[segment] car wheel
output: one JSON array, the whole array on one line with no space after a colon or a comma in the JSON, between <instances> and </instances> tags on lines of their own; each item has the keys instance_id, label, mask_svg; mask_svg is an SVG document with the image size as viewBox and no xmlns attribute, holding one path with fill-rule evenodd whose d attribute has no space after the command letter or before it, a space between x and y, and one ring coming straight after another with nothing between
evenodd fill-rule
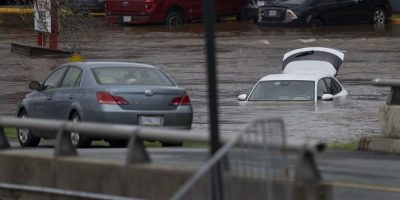
<instances>
[{"instance_id":1,"label":"car wheel","mask_svg":"<svg viewBox=\"0 0 400 200\"><path fill-rule=\"evenodd\" d=\"M183 143L181 142L161 142L162 146L165 147L182 147L183 145Z\"/></svg>"},{"instance_id":2,"label":"car wheel","mask_svg":"<svg viewBox=\"0 0 400 200\"><path fill-rule=\"evenodd\" d=\"M112 139L114 140L110 140L108 141L110 146L113 147L126 147L128 142L128 140L120 139Z\"/></svg>"},{"instance_id":3,"label":"car wheel","mask_svg":"<svg viewBox=\"0 0 400 200\"><path fill-rule=\"evenodd\" d=\"M237 16L237 20L246 20L250 19L250 18L247 12L247 6L245 6L245 7L241 9L241 11Z\"/></svg>"},{"instance_id":4,"label":"car wheel","mask_svg":"<svg viewBox=\"0 0 400 200\"><path fill-rule=\"evenodd\" d=\"M75 147L82 148L89 147L91 144L91 139L82 135L77 132L72 132L70 133L71 137L71 141L72 143ZM80 116L76 113L74 113L71 117L71 119L70 120L75 123L77 123L81 121L81 120Z\"/></svg>"},{"instance_id":5,"label":"car wheel","mask_svg":"<svg viewBox=\"0 0 400 200\"><path fill-rule=\"evenodd\" d=\"M170 11L167 15L166 19L165 20L165 24L170 26L174 26L180 24L184 23L183 22L183 18L181 14L179 12L175 11Z\"/></svg>"},{"instance_id":6,"label":"car wheel","mask_svg":"<svg viewBox=\"0 0 400 200\"><path fill-rule=\"evenodd\" d=\"M34 147L38 146L39 143L41 138L33 135L31 130L27 128L17 128L18 139L21 146L24 147ZM23 119L27 119L28 117L27 112L24 110L20 112L18 116L19 117Z\"/></svg>"},{"instance_id":7,"label":"car wheel","mask_svg":"<svg viewBox=\"0 0 400 200\"><path fill-rule=\"evenodd\" d=\"M381 24L385 24L386 20L386 13L384 9L382 8L376 8L373 13L372 19L374 24L381 25Z\"/></svg>"},{"instance_id":8,"label":"car wheel","mask_svg":"<svg viewBox=\"0 0 400 200\"><path fill-rule=\"evenodd\" d=\"M324 25L322 20L318 19L311 19L309 23L309 27L314 28L322 27Z\"/></svg>"}]
</instances>

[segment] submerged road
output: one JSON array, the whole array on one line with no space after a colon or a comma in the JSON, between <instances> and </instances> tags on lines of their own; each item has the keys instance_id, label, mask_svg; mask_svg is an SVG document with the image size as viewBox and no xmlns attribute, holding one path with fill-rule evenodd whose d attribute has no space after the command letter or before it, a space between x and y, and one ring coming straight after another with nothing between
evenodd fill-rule
<instances>
[{"instance_id":1,"label":"submerged road","mask_svg":"<svg viewBox=\"0 0 400 200\"><path fill-rule=\"evenodd\" d=\"M315 30L304 28L260 28L248 21L224 21L216 24L216 32L219 104L221 132L228 133L236 133L247 123L256 118L263 117L281 117L285 120L288 137L295 140L320 140L330 142L349 142L366 135L375 135L379 133L378 116L378 107L385 103L389 88L377 88L366 83L373 78L398 78L399 71L400 25L389 25L385 27L375 27L371 25L355 25L335 27L327 27ZM207 87L203 24L188 24L172 28L154 25L150 26L104 26L101 18L94 18L81 26L85 28L60 34L60 47L66 49L77 49L89 61L124 61L146 63L163 67L179 86L186 89L194 109L193 130L208 130ZM243 106L238 105L237 96L244 93L249 93L256 82L265 75L273 73L280 73L283 54L289 50L309 46L318 46L335 48L346 51L345 60L337 77L349 93L348 100L343 102L320 102L316 104L278 104ZM67 61L67 57L26 57L10 53L10 42L16 42L26 44L35 44L36 35L30 28L14 27L0 28L0 60L2 60L0 82L4 89L0 90L0 115L14 115L18 103L28 91L29 80L43 80L52 68Z\"/></svg>"}]
</instances>

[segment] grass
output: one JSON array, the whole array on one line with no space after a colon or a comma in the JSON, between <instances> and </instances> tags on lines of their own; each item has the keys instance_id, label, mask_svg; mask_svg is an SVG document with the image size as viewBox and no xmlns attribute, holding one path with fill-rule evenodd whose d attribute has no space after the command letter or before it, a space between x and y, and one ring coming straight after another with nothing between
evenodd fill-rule
<instances>
[{"instance_id":1,"label":"grass","mask_svg":"<svg viewBox=\"0 0 400 200\"><path fill-rule=\"evenodd\" d=\"M207 148L209 147L208 143L204 142L184 142L183 145L183 147L190 148ZM17 138L16 128L5 128L5 134L7 138ZM147 147L162 147L162 144L159 142L158 141L154 142L145 141L144 144ZM93 141L92 144L94 146L108 146L108 142L102 141Z\"/></svg>"},{"instance_id":2,"label":"grass","mask_svg":"<svg viewBox=\"0 0 400 200\"><path fill-rule=\"evenodd\" d=\"M341 150L356 150L358 146L358 143L357 142L343 143L333 142L335 143L328 143L327 146L328 149Z\"/></svg>"},{"instance_id":3,"label":"grass","mask_svg":"<svg viewBox=\"0 0 400 200\"><path fill-rule=\"evenodd\" d=\"M5 134L7 138L16 138L17 133L16 135L16 129L12 128L5 128Z\"/></svg>"},{"instance_id":4,"label":"grass","mask_svg":"<svg viewBox=\"0 0 400 200\"><path fill-rule=\"evenodd\" d=\"M192 142L184 142L183 145L183 147L188 148L208 148L208 143ZM156 141L154 142L144 141L144 143L145 147L156 148L162 148L162 144L160 142ZM108 142L104 141L93 141L92 144L92 146L109 146Z\"/></svg>"},{"instance_id":5,"label":"grass","mask_svg":"<svg viewBox=\"0 0 400 200\"><path fill-rule=\"evenodd\" d=\"M327 148L332 150L356 150L358 145L357 142L342 143L336 142L332 142L334 143L329 143L327 144ZM182 147L189 148L209 148L209 144L205 142L184 142ZM5 134L7 138L16 138L16 129L12 128L6 128L5 130ZM161 148L162 144L158 141L154 142L145 141L144 144L147 147L157 148ZM93 141L92 145L97 146L108 146L108 142L102 141Z\"/></svg>"}]
</instances>

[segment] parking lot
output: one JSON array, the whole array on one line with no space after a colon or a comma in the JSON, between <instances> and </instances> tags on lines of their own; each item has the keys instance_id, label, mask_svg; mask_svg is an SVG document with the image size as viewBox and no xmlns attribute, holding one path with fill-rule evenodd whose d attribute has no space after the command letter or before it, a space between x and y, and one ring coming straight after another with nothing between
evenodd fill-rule
<instances>
[{"instance_id":1,"label":"parking lot","mask_svg":"<svg viewBox=\"0 0 400 200\"><path fill-rule=\"evenodd\" d=\"M369 80L375 78L396 78L399 71L398 65L400 58L398 54L400 26L393 24L382 27L375 27L371 25L352 25L337 27L327 27L315 30L296 28L260 28L248 21L219 21L216 26L217 37L220 119L222 132L235 133L251 120L258 117L284 117L289 137L297 140L314 139L332 142L350 142L364 135L379 134L378 115L378 108L385 102L389 89L375 87L368 84ZM179 85L188 91L194 110L193 129L204 129L208 127L208 121L206 65L204 53L203 24L199 23L183 25L173 28L162 26L102 26L102 18L94 18L92 22L90 31L77 31L72 35L63 35L60 42L61 48L69 48L76 47L88 61L124 61L146 63L161 66L176 80ZM349 92L348 100L344 102L320 102L316 104L272 104L252 106L239 106L236 99L239 94L248 93L259 78L267 74L281 72L280 66L283 54L289 50L309 46L318 46L334 48L346 51L345 60L337 77ZM32 28L11 27L0 28L0 50L1 66L0 83L3 87L0 96L0 113L4 115L14 115L17 103L28 90L29 80L43 80L53 67L67 61L67 57L25 57L10 53L11 42L15 42L34 45L36 41L36 35Z\"/></svg>"}]
</instances>

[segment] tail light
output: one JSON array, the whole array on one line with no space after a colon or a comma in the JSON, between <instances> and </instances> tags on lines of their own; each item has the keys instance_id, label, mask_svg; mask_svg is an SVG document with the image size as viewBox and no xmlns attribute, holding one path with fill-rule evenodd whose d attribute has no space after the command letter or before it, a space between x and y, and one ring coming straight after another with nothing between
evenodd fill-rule
<instances>
[{"instance_id":1,"label":"tail light","mask_svg":"<svg viewBox=\"0 0 400 200\"><path fill-rule=\"evenodd\" d=\"M145 0L145 9L147 10L151 10L155 5L155 0Z\"/></svg>"},{"instance_id":2,"label":"tail light","mask_svg":"<svg viewBox=\"0 0 400 200\"><path fill-rule=\"evenodd\" d=\"M173 98L169 103L170 106L187 105L190 105L191 103L190 104L190 99L188 95L183 95L185 96L177 97Z\"/></svg>"},{"instance_id":3,"label":"tail light","mask_svg":"<svg viewBox=\"0 0 400 200\"><path fill-rule=\"evenodd\" d=\"M286 15L286 21L291 21L297 19L298 19L297 15L292 11L291 10L287 10Z\"/></svg>"},{"instance_id":4,"label":"tail light","mask_svg":"<svg viewBox=\"0 0 400 200\"><path fill-rule=\"evenodd\" d=\"M97 99L100 104L105 104L122 105L127 105L129 104L127 100L126 100L122 97L118 96L114 96L110 94L107 92L97 92L96 95Z\"/></svg>"}]
</instances>

